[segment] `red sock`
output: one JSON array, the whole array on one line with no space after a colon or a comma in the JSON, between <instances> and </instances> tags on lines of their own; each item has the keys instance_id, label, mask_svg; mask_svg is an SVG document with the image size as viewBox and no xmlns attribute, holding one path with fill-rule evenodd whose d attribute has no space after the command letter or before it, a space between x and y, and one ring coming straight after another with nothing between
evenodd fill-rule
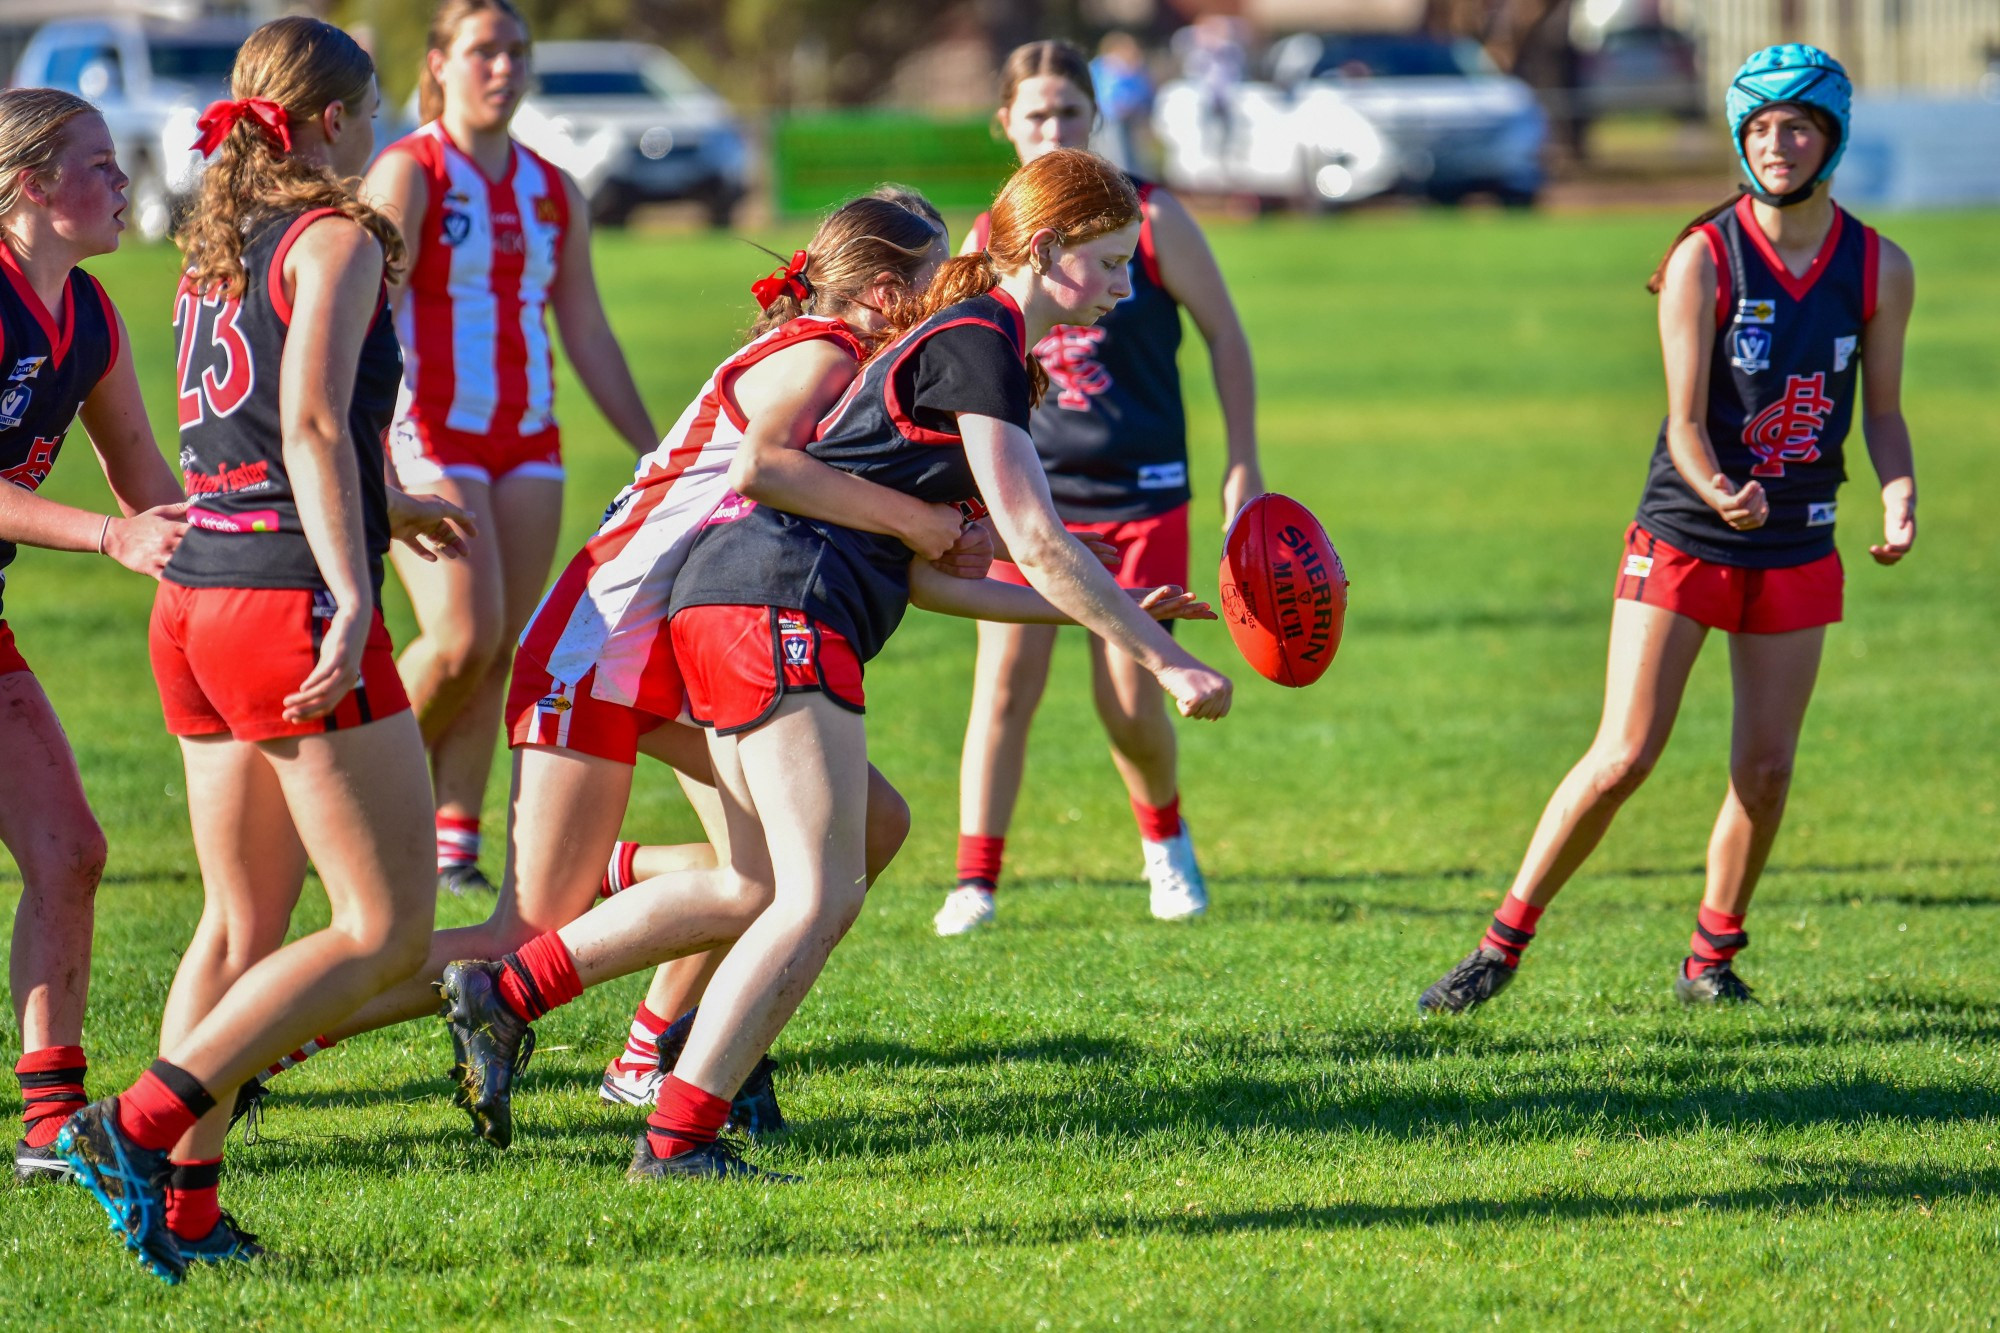
<instances>
[{"instance_id":1,"label":"red sock","mask_svg":"<svg viewBox=\"0 0 2000 1333\"><path fill-rule=\"evenodd\" d=\"M221 1219L217 1191L222 1158L207 1160L172 1162L172 1173L166 1191L166 1216L169 1229L179 1240L198 1240L208 1235Z\"/></svg>"},{"instance_id":2,"label":"red sock","mask_svg":"<svg viewBox=\"0 0 2000 1333\"><path fill-rule=\"evenodd\" d=\"M1522 953L1534 938L1535 928L1545 909L1533 906L1509 893L1504 898L1481 942L1482 947L1492 948L1504 954L1508 967L1518 967Z\"/></svg>"},{"instance_id":3,"label":"red sock","mask_svg":"<svg viewBox=\"0 0 2000 1333\"><path fill-rule=\"evenodd\" d=\"M1689 978L1727 963L1748 944L1748 936L1744 929L1747 914L1727 914L1716 911L1704 904L1698 910L1696 927L1690 938L1690 956L1684 961L1683 972Z\"/></svg>"},{"instance_id":4,"label":"red sock","mask_svg":"<svg viewBox=\"0 0 2000 1333\"><path fill-rule=\"evenodd\" d=\"M267 1080L302 1062L321 1051L328 1049L337 1044L336 1039L322 1034L281 1058L266 1069L263 1077Z\"/></svg>"},{"instance_id":5,"label":"red sock","mask_svg":"<svg viewBox=\"0 0 2000 1333\"><path fill-rule=\"evenodd\" d=\"M76 1046L45 1047L22 1055L14 1066L23 1101L24 1139L30 1147L44 1148L53 1141L65 1120L88 1102L84 1088L87 1063L83 1048Z\"/></svg>"},{"instance_id":6,"label":"red sock","mask_svg":"<svg viewBox=\"0 0 2000 1333\"><path fill-rule=\"evenodd\" d=\"M658 1042L670 1022L658 1016L642 1002L636 1010L629 1029L627 1043L616 1065L627 1073L642 1074L657 1069L659 1062Z\"/></svg>"},{"instance_id":7,"label":"red sock","mask_svg":"<svg viewBox=\"0 0 2000 1333\"><path fill-rule=\"evenodd\" d=\"M1134 798L1131 805L1143 839L1150 842L1163 842L1175 837L1181 832L1180 798L1178 793L1164 805L1154 807Z\"/></svg>"},{"instance_id":8,"label":"red sock","mask_svg":"<svg viewBox=\"0 0 2000 1333\"><path fill-rule=\"evenodd\" d=\"M1001 877L1005 841L1005 837L960 833L958 843L957 868L957 884L996 891Z\"/></svg>"},{"instance_id":9,"label":"red sock","mask_svg":"<svg viewBox=\"0 0 2000 1333\"><path fill-rule=\"evenodd\" d=\"M647 1121L647 1133L654 1155L664 1158L674 1156L713 1142L727 1121L731 1106L730 1099L715 1096L671 1074L662 1082L657 1099L657 1108Z\"/></svg>"},{"instance_id":10,"label":"red sock","mask_svg":"<svg viewBox=\"0 0 2000 1333\"><path fill-rule=\"evenodd\" d=\"M155 1151L168 1151L199 1119L216 1105L214 1097L192 1075L163 1059L158 1059L134 1084L118 1097L117 1121L122 1132L140 1146Z\"/></svg>"},{"instance_id":11,"label":"red sock","mask_svg":"<svg viewBox=\"0 0 2000 1333\"><path fill-rule=\"evenodd\" d=\"M630 841L618 841L599 887L599 897L608 898L631 887L635 882L635 858L643 844Z\"/></svg>"},{"instance_id":12,"label":"red sock","mask_svg":"<svg viewBox=\"0 0 2000 1333\"><path fill-rule=\"evenodd\" d=\"M568 950L556 932L543 933L502 960L503 967L499 977L500 998L518 1015L531 1022L578 997L584 989Z\"/></svg>"},{"instance_id":13,"label":"red sock","mask_svg":"<svg viewBox=\"0 0 2000 1333\"><path fill-rule=\"evenodd\" d=\"M481 847L480 820L476 817L469 818L438 813L435 818L437 862L439 870L459 866L476 864Z\"/></svg>"}]
</instances>

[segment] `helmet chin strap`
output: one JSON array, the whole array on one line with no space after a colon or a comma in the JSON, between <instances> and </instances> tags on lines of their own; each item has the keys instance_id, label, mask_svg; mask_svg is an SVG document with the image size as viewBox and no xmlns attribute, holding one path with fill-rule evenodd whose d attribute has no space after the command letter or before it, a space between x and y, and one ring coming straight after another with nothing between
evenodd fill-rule
<instances>
[{"instance_id":1,"label":"helmet chin strap","mask_svg":"<svg viewBox=\"0 0 2000 1333\"><path fill-rule=\"evenodd\" d=\"M1775 194L1764 189L1745 158L1744 164L1749 180L1748 184L1739 186L1740 190L1759 202L1771 207L1783 209L1806 201L1828 177L1823 172L1806 185L1782 194ZM1840 141L1837 135L1830 138L1826 159L1830 161Z\"/></svg>"}]
</instances>

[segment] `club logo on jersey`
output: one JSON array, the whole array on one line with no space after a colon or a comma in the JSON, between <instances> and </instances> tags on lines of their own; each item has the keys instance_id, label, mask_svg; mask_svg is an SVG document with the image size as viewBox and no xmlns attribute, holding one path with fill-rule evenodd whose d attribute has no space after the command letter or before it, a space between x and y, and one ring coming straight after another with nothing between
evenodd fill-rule
<instances>
[{"instance_id":1,"label":"club logo on jersey","mask_svg":"<svg viewBox=\"0 0 2000 1333\"><path fill-rule=\"evenodd\" d=\"M1139 468L1136 483L1139 490L1154 490L1177 489L1187 484L1186 466L1184 462L1176 462L1143 465Z\"/></svg>"},{"instance_id":2,"label":"club logo on jersey","mask_svg":"<svg viewBox=\"0 0 2000 1333\"><path fill-rule=\"evenodd\" d=\"M545 225L557 225L561 221L559 205L555 199L548 197L540 197L535 200L535 216L538 223Z\"/></svg>"},{"instance_id":3,"label":"club logo on jersey","mask_svg":"<svg viewBox=\"0 0 2000 1333\"><path fill-rule=\"evenodd\" d=\"M32 442L26 459L21 463L0 471L0 479L32 492L36 490L48 477L63 441L62 436L50 439L37 438Z\"/></svg>"},{"instance_id":4,"label":"club logo on jersey","mask_svg":"<svg viewBox=\"0 0 2000 1333\"><path fill-rule=\"evenodd\" d=\"M1858 346L1858 335L1838 337L1834 340L1834 371L1838 373L1846 371Z\"/></svg>"},{"instance_id":5,"label":"club logo on jersey","mask_svg":"<svg viewBox=\"0 0 2000 1333\"><path fill-rule=\"evenodd\" d=\"M1825 392L1825 372L1809 375L1789 375L1783 395L1749 420L1742 430L1742 442L1762 460L1750 469L1753 477L1772 478L1785 476L1787 463L1813 463L1821 457L1817 445L1826 417L1837 405Z\"/></svg>"},{"instance_id":6,"label":"club logo on jersey","mask_svg":"<svg viewBox=\"0 0 2000 1333\"><path fill-rule=\"evenodd\" d=\"M32 392L27 385L15 384L0 395L0 429L11 429L20 426L31 404Z\"/></svg>"},{"instance_id":7,"label":"club logo on jersey","mask_svg":"<svg viewBox=\"0 0 2000 1333\"><path fill-rule=\"evenodd\" d=\"M1643 579L1650 577L1654 566L1654 557L1640 554L1627 554L1622 571L1625 576Z\"/></svg>"},{"instance_id":8,"label":"club logo on jersey","mask_svg":"<svg viewBox=\"0 0 2000 1333\"><path fill-rule=\"evenodd\" d=\"M1769 330L1754 328L1733 329L1728 338L1731 366L1752 374L1768 368L1772 339Z\"/></svg>"},{"instance_id":9,"label":"club logo on jersey","mask_svg":"<svg viewBox=\"0 0 2000 1333\"><path fill-rule=\"evenodd\" d=\"M36 378L47 360L46 356L39 355L18 358L9 376L9 384Z\"/></svg>"},{"instance_id":10,"label":"club logo on jersey","mask_svg":"<svg viewBox=\"0 0 2000 1333\"><path fill-rule=\"evenodd\" d=\"M1820 503L1810 503L1808 509L1807 526L1826 526L1836 523L1837 501Z\"/></svg>"},{"instance_id":11,"label":"club logo on jersey","mask_svg":"<svg viewBox=\"0 0 2000 1333\"><path fill-rule=\"evenodd\" d=\"M1770 299L1757 299L1745 298L1738 301L1736 318L1735 322L1739 324L1760 324L1769 325L1775 322L1775 301Z\"/></svg>"},{"instance_id":12,"label":"club logo on jersey","mask_svg":"<svg viewBox=\"0 0 2000 1333\"><path fill-rule=\"evenodd\" d=\"M1098 349L1107 334L1102 327L1057 325L1034 349L1051 381L1058 388L1057 407L1086 413L1091 410L1091 398L1107 391L1113 386L1112 377L1096 358Z\"/></svg>"},{"instance_id":13,"label":"club logo on jersey","mask_svg":"<svg viewBox=\"0 0 2000 1333\"><path fill-rule=\"evenodd\" d=\"M463 243L470 237L473 225L473 218L469 213L447 207L441 213L441 241L445 246L454 248Z\"/></svg>"}]
</instances>

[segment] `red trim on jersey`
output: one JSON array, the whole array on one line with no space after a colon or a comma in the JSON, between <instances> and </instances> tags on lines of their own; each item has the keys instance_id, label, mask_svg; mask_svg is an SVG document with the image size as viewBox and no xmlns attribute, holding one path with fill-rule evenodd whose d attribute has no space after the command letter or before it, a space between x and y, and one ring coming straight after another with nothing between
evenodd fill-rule
<instances>
[{"instance_id":1,"label":"red trim on jersey","mask_svg":"<svg viewBox=\"0 0 2000 1333\"><path fill-rule=\"evenodd\" d=\"M115 306L101 283L88 273L84 275L97 295L106 323L110 347L109 357L106 364L106 376L117 363L122 349L119 331L120 323Z\"/></svg>"},{"instance_id":2,"label":"red trim on jersey","mask_svg":"<svg viewBox=\"0 0 2000 1333\"><path fill-rule=\"evenodd\" d=\"M74 293L70 278L66 276L63 289L62 310L59 319L50 312L21 269L10 246L0 242L0 264L29 312L41 326L51 347L50 366L52 370L60 366L69 348L74 331Z\"/></svg>"},{"instance_id":3,"label":"red trim on jersey","mask_svg":"<svg viewBox=\"0 0 2000 1333\"><path fill-rule=\"evenodd\" d=\"M419 291L434 300L426 318L416 321L415 337L417 369L410 386L413 394L418 382L435 390L437 402L453 402L456 389L454 349L455 302L448 298L453 249L441 243L446 198L451 181L443 159L446 144L441 126L437 136L418 131L399 141L390 151L403 150L417 163L426 183L426 203L418 234L421 239L417 262L411 265L407 300L414 300ZM410 415L421 418L421 408L413 401Z\"/></svg>"},{"instance_id":4,"label":"red trim on jersey","mask_svg":"<svg viewBox=\"0 0 2000 1333\"><path fill-rule=\"evenodd\" d=\"M521 152L510 139L508 165L498 181L479 173L486 185L491 251L489 262L489 287L495 301L493 424L517 428L528 401L526 336L521 327L523 304L521 289L526 260L524 219L520 215L516 183ZM513 246L503 247L502 217L513 217Z\"/></svg>"},{"instance_id":5,"label":"red trim on jersey","mask_svg":"<svg viewBox=\"0 0 2000 1333\"><path fill-rule=\"evenodd\" d=\"M724 363L715 374L716 391L721 411L739 431L748 431L749 422L732 396L734 382L742 374L777 352L809 342L824 340L840 344L852 355L858 365L867 359L868 349L847 326L831 327L797 318L780 327L768 342L759 341L741 350Z\"/></svg>"},{"instance_id":6,"label":"red trim on jersey","mask_svg":"<svg viewBox=\"0 0 2000 1333\"><path fill-rule=\"evenodd\" d=\"M1150 281L1164 290L1165 285L1162 279L1153 237L1153 224L1151 216L1145 212L1145 206L1155 192L1156 186L1150 182L1140 186L1138 192L1141 208L1142 223L1137 245L1137 257Z\"/></svg>"},{"instance_id":7,"label":"red trim on jersey","mask_svg":"<svg viewBox=\"0 0 2000 1333\"><path fill-rule=\"evenodd\" d=\"M1864 302L1864 323L1873 318L1878 305L1879 236L1875 229L1864 226L1863 296Z\"/></svg>"},{"instance_id":8,"label":"red trim on jersey","mask_svg":"<svg viewBox=\"0 0 2000 1333\"><path fill-rule=\"evenodd\" d=\"M307 211L295 219L277 245L267 275L267 290L270 303L281 322L289 329L292 312L292 303L284 294L282 271L284 262L291 248L310 225L325 217L339 215L339 210L332 208L321 208Z\"/></svg>"},{"instance_id":9,"label":"red trim on jersey","mask_svg":"<svg viewBox=\"0 0 2000 1333\"><path fill-rule=\"evenodd\" d=\"M1778 255L1770 239L1756 220L1750 197L1746 195L1737 202L1736 209L1739 222L1775 278L1794 301L1802 301L1828 266L1842 235L1844 210L1835 209L1832 223L1822 245L1803 276L1795 276Z\"/></svg>"},{"instance_id":10,"label":"red trim on jersey","mask_svg":"<svg viewBox=\"0 0 2000 1333\"><path fill-rule=\"evenodd\" d=\"M1716 225L1712 222L1701 225L1697 230L1707 244L1717 276L1717 290L1715 310L1715 322L1718 329L1729 325L1733 294L1733 281L1731 269L1726 257L1725 243Z\"/></svg>"},{"instance_id":11,"label":"red trim on jersey","mask_svg":"<svg viewBox=\"0 0 2000 1333\"><path fill-rule=\"evenodd\" d=\"M950 321L930 329L901 348L887 369L884 385L884 406L895 426L911 444L948 445L962 443L962 438L957 432L941 432L919 426L904 410L896 392L896 377L901 365L924 341L949 328L967 325L986 327L1007 336L1007 332L992 321L969 316Z\"/></svg>"}]
</instances>

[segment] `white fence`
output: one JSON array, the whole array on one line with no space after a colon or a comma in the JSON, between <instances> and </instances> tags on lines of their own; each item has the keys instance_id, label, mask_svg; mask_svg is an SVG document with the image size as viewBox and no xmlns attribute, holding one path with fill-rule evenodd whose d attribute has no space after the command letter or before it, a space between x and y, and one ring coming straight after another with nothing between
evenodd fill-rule
<instances>
[{"instance_id":1,"label":"white fence","mask_svg":"<svg viewBox=\"0 0 2000 1333\"><path fill-rule=\"evenodd\" d=\"M1963 94L1977 92L1993 58L2000 55L2000 0L1665 0L1668 19L1694 33L1702 46L1711 105L1720 108L1729 78L1748 54L1769 44L1787 41L1809 42L1834 53L1863 92L1916 91Z\"/></svg>"}]
</instances>

